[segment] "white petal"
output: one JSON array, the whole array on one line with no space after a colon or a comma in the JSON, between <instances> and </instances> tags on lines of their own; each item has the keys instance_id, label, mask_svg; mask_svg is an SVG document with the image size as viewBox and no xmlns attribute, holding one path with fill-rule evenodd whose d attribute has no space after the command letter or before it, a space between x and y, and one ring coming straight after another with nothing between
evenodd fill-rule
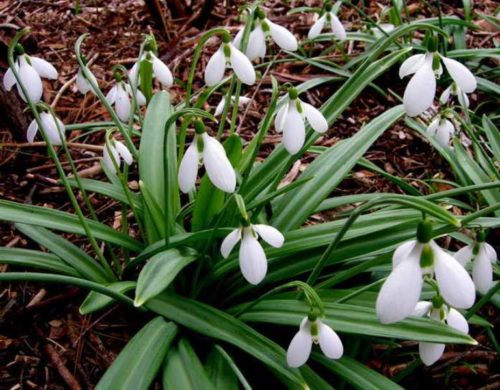
<instances>
[{"instance_id":1,"label":"white petal","mask_svg":"<svg viewBox=\"0 0 500 390\"><path fill-rule=\"evenodd\" d=\"M131 105L129 96L128 92L123 89L123 86L119 85L118 87L117 85L115 106L117 115L122 122L129 122L131 112L130 111Z\"/></svg>"},{"instance_id":2,"label":"white petal","mask_svg":"<svg viewBox=\"0 0 500 390\"><path fill-rule=\"evenodd\" d=\"M128 149L123 143L118 141L114 141L114 144L115 148L120 156L124 161L127 165L131 165L133 162L133 157L131 153Z\"/></svg>"},{"instance_id":3,"label":"white petal","mask_svg":"<svg viewBox=\"0 0 500 390\"><path fill-rule=\"evenodd\" d=\"M344 27L343 25L337 16L333 13L331 13L332 23L331 21L331 26L333 34L335 35L338 40L343 41L347 38L346 32Z\"/></svg>"},{"instance_id":4,"label":"white petal","mask_svg":"<svg viewBox=\"0 0 500 390\"><path fill-rule=\"evenodd\" d=\"M32 65L41 77L47 78L50 79L57 79L58 75L58 73L54 66L45 60L37 57L30 56L29 58L31 62Z\"/></svg>"},{"instance_id":5,"label":"white petal","mask_svg":"<svg viewBox=\"0 0 500 390\"><path fill-rule=\"evenodd\" d=\"M492 264L487 252L484 249L484 243L481 247L479 252L473 262L472 275L474 283L477 289L481 294L485 294L489 291L493 284L493 273Z\"/></svg>"},{"instance_id":6,"label":"white petal","mask_svg":"<svg viewBox=\"0 0 500 390\"><path fill-rule=\"evenodd\" d=\"M284 50L291 51L296 51L298 48L298 43L294 35L290 31L283 27L270 21L269 19L265 19L265 21L268 25L270 30L270 34L273 40L278 46Z\"/></svg>"},{"instance_id":7,"label":"white petal","mask_svg":"<svg viewBox=\"0 0 500 390\"><path fill-rule=\"evenodd\" d=\"M436 279L442 296L447 303L454 307L463 309L471 307L475 299L475 288L472 280L463 266L454 258L443 250L437 244L432 243L434 255L434 267Z\"/></svg>"},{"instance_id":8,"label":"white petal","mask_svg":"<svg viewBox=\"0 0 500 390\"><path fill-rule=\"evenodd\" d=\"M304 113L307 120L313 130L317 132L322 133L328 130L328 123L327 121L321 112L310 104L303 102L301 102Z\"/></svg>"},{"instance_id":9,"label":"white petal","mask_svg":"<svg viewBox=\"0 0 500 390\"><path fill-rule=\"evenodd\" d=\"M31 143L33 142L37 132L38 132L38 125L36 121L37 120L32 120L27 130L27 140L30 144Z\"/></svg>"},{"instance_id":10,"label":"white petal","mask_svg":"<svg viewBox=\"0 0 500 390\"><path fill-rule=\"evenodd\" d=\"M241 50L241 43L244 33L244 27L243 27L239 29L235 37L232 42L234 46Z\"/></svg>"},{"instance_id":11,"label":"white petal","mask_svg":"<svg viewBox=\"0 0 500 390\"><path fill-rule=\"evenodd\" d=\"M404 61L400 67L399 72L399 78L403 78L408 75L416 73L424 64L425 62L425 54L417 54L408 58Z\"/></svg>"},{"instance_id":12,"label":"white petal","mask_svg":"<svg viewBox=\"0 0 500 390\"><path fill-rule=\"evenodd\" d=\"M233 167L228 159L222 146L215 138L211 137L205 132L203 135L204 146L203 151L203 160L208 176L213 184L218 188L225 192L231 193L234 192L236 185L236 175Z\"/></svg>"},{"instance_id":13,"label":"white petal","mask_svg":"<svg viewBox=\"0 0 500 390\"><path fill-rule=\"evenodd\" d=\"M9 67L4 75L3 82L4 88L9 92L16 83L16 80L13 72Z\"/></svg>"},{"instance_id":14,"label":"white petal","mask_svg":"<svg viewBox=\"0 0 500 390\"><path fill-rule=\"evenodd\" d=\"M222 97L222 98L216 107L214 114L214 116L217 116L221 115L224 109L225 103L225 97Z\"/></svg>"},{"instance_id":15,"label":"white petal","mask_svg":"<svg viewBox=\"0 0 500 390\"><path fill-rule=\"evenodd\" d=\"M153 72L155 76L162 85L166 87L171 87L173 84L173 76L170 70L166 64L158 58L156 56L152 56L153 60Z\"/></svg>"},{"instance_id":16,"label":"white petal","mask_svg":"<svg viewBox=\"0 0 500 390\"><path fill-rule=\"evenodd\" d=\"M30 99L34 103L38 103L41 99L43 91L43 87L42 82L40 76L32 66L27 63L27 62L23 55L20 59L19 69L18 73L21 83L27 91ZM19 84L17 84L18 91L22 99L26 101L24 94L21 89Z\"/></svg>"},{"instance_id":17,"label":"white petal","mask_svg":"<svg viewBox=\"0 0 500 390\"><path fill-rule=\"evenodd\" d=\"M260 24L250 33L247 47L246 52L247 57L252 61L256 59L265 57L266 49L265 35Z\"/></svg>"},{"instance_id":18,"label":"white petal","mask_svg":"<svg viewBox=\"0 0 500 390\"><path fill-rule=\"evenodd\" d=\"M417 243L414 239L410 241L406 242L398 246L394 252L392 259L392 263L393 269L397 266L402 262L409 259L411 254L415 247L416 247Z\"/></svg>"},{"instance_id":19,"label":"white petal","mask_svg":"<svg viewBox=\"0 0 500 390\"><path fill-rule=\"evenodd\" d=\"M54 120L54 118L50 113L42 112L40 116L45 133L45 135L50 143L54 145L62 145L61 132L64 138L64 133L65 129L64 124L58 119Z\"/></svg>"},{"instance_id":20,"label":"white petal","mask_svg":"<svg viewBox=\"0 0 500 390\"><path fill-rule=\"evenodd\" d=\"M439 126L441 119L438 117L433 120L430 123L426 130L428 134L434 137L436 136L436 133L439 127Z\"/></svg>"},{"instance_id":21,"label":"white petal","mask_svg":"<svg viewBox=\"0 0 500 390\"><path fill-rule=\"evenodd\" d=\"M309 31L308 36L309 39L313 39L317 37L322 31L324 27L326 18L326 14L322 16L314 23Z\"/></svg>"},{"instance_id":22,"label":"white petal","mask_svg":"<svg viewBox=\"0 0 500 390\"><path fill-rule=\"evenodd\" d=\"M282 233L277 229L272 226L261 224L253 225L253 227L257 232L260 237L270 245L274 247L278 248L282 246L284 242L284 237Z\"/></svg>"},{"instance_id":23,"label":"white petal","mask_svg":"<svg viewBox=\"0 0 500 390\"><path fill-rule=\"evenodd\" d=\"M405 109L407 114L413 117L418 115L425 111L432 105L435 94L436 86L436 82L434 73L432 69L432 56L429 63L426 59L426 62L415 74L411 79L406 88L403 99Z\"/></svg>"},{"instance_id":24,"label":"white petal","mask_svg":"<svg viewBox=\"0 0 500 390\"><path fill-rule=\"evenodd\" d=\"M457 97L458 100L461 105L466 108L469 107L470 103L468 96L463 92L461 91L459 91Z\"/></svg>"},{"instance_id":25,"label":"white petal","mask_svg":"<svg viewBox=\"0 0 500 390\"><path fill-rule=\"evenodd\" d=\"M106 142L103 149L103 161L112 174L116 174L116 170L115 165L120 168L120 160L119 155L117 151L113 146L112 144L108 145Z\"/></svg>"},{"instance_id":26,"label":"white petal","mask_svg":"<svg viewBox=\"0 0 500 390\"><path fill-rule=\"evenodd\" d=\"M442 59L448 72L457 85L462 91L466 93L470 93L474 91L477 86L477 82L474 76L466 66L455 60L441 56Z\"/></svg>"},{"instance_id":27,"label":"white petal","mask_svg":"<svg viewBox=\"0 0 500 390\"><path fill-rule=\"evenodd\" d=\"M234 46L230 46L230 59L232 68L239 79L243 83L249 85L254 85L256 77L255 71L250 61L247 56L240 51Z\"/></svg>"},{"instance_id":28,"label":"white petal","mask_svg":"<svg viewBox=\"0 0 500 390\"><path fill-rule=\"evenodd\" d=\"M286 150L292 155L297 153L301 149L304 144L305 138L305 127L303 119L299 112L297 110L293 101L289 106L288 112L285 116L284 120L283 133L283 144Z\"/></svg>"},{"instance_id":29,"label":"white petal","mask_svg":"<svg viewBox=\"0 0 500 390\"><path fill-rule=\"evenodd\" d=\"M139 63L140 62L136 62L130 70L129 69L128 75L128 79L130 83L134 85L137 83L138 86L140 84Z\"/></svg>"},{"instance_id":30,"label":"white petal","mask_svg":"<svg viewBox=\"0 0 500 390\"><path fill-rule=\"evenodd\" d=\"M143 93L138 89L136 89L136 101L137 105L142 106L146 105L147 101Z\"/></svg>"},{"instance_id":31,"label":"white petal","mask_svg":"<svg viewBox=\"0 0 500 390\"><path fill-rule=\"evenodd\" d=\"M441 121L439 126L437 130L436 131L436 138L438 142L441 146L447 146L449 143L451 136L454 134L455 130L453 125L448 119Z\"/></svg>"},{"instance_id":32,"label":"white petal","mask_svg":"<svg viewBox=\"0 0 500 390\"><path fill-rule=\"evenodd\" d=\"M412 316L416 316L421 317L425 315L430 311L432 307L432 303L430 302L425 301L422 301L418 302L413 311Z\"/></svg>"},{"instance_id":33,"label":"white petal","mask_svg":"<svg viewBox=\"0 0 500 390\"><path fill-rule=\"evenodd\" d=\"M308 324L300 327L300 329L293 338L288 348L287 353L287 363L289 366L294 368L299 367L306 363L310 355L313 343Z\"/></svg>"},{"instance_id":34,"label":"white petal","mask_svg":"<svg viewBox=\"0 0 500 390\"><path fill-rule=\"evenodd\" d=\"M495 263L497 259L497 255L495 249L489 244L485 242L485 243L482 244L482 248L483 247L488 258L492 263Z\"/></svg>"},{"instance_id":35,"label":"white petal","mask_svg":"<svg viewBox=\"0 0 500 390\"><path fill-rule=\"evenodd\" d=\"M184 193L188 193L195 187L196 179L198 173L199 159L199 155L197 145L197 141L196 136L193 141L186 151L180 164L178 174L178 181L180 190Z\"/></svg>"},{"instance_id":36,"label":"white petal","mask_svg":"<svg viewBox=\"0 0 500 390\"><path fill-rule=\"evenodd\" d=\"M106 99L109 104L114 104L116 100L116 94L118 86L116 85L114 85L109 91L106 96Z\"/></svg>"},{"instance_id":37,"label":"white petal","mask_svg":"<svg viewBox=\"0 0 500 390\"><path fill-rule=\"evenodd\" d=\"M205 83L209 86L213 86L220 82L224 76L225 66L226 61L223 50L222 45L214 54L210 59L205 69Z\"/></svg>"},{"instance_id":38,"label":"white petal","mask_svg":"<svg viewBox=\"0 0 500 390\"><path fill-rule=\"evenodd\" d=\"M80 69L79 69L77 74L76 81L76 85L80 93L85 94L90 91L92 90L91 86L87 80L82 73Z\"/></svg>"},{"instance_id":39,"label":"white petal","mask_svg":"<svg viewBox=\"0 0 500 390\"><path fill-rule=\"evenodd\" d=\"M287 101L286 103L282 105L282 106L278 111L276 115L274 124L277 132L282 132L284 125L287 113L288 113L289 106L289 102Z\"/></svg>"},{"instance_id":40,"label":"white petal","mask_svg":"<svg viewBox=\"0 0 500 390\"><path fill-rule=\"evenodd\" d=\"M250 283L254 285L259 284L264 278L267 272L267 260L263 248L257 240L250 232L244 232L240 247L239 256L240 269L245 279Z\"/></svg>"},{"instance_id":41,"label":"white petal","mask_svg":"<svg viewBox=\"0 0 500 390\"><path fill-rule=\"evenodd\" d=\"M445 349L445 345L443 344L420 342L419 345L419 351L420 357L426 366L429 366L435 363L442 355Z\"/></svg>"},{"instance_id":42,"label":"white petal","mask_svg":"<svg viewBox=\"0 0 500 390\"><path fill-rule=\"evenodd\" d=\"M452 85L451 85L443 91L441 95L439 101L440 99L441 104L446 104L450 98L451 95Z\"/></svg>"},{"instance_id":43,"label":"white petal","mask_svg":"<svg viewBox=\"0 0 500 390\"><path fill-rule=\"evenodd\" d=\"M336 332L327 325L318 320L317 322L319 326L319 344L321 349L325 356L331 359L339 359L343 354L343 346L342 342L338 336Z\"/></svg>"},{"instance_id":44,"label":"white petal","mask_svg":"<svg viewBox=\"0 0 500 390\"><path fill-rule=\"evenodd\" d=\"M377 316L382 323L393 323L402 320L410 315L414 310L419 299L423 283L419 260L414 257L406 261L401 262L391 273L383 285L377 298L376 305Z\"/></svg>"},{"instance_id":45,"label":"white petal","mask_svg":"<svg viewBox=\"0 0 500 390\"><path fill-rule=\"evenodd\" d=\"M241 228L236 228L238 229L234 229L231 233L226 236L222 243L220 248L222 256L225 258L227 258L233 249L236 244L240 241L241 237Z\"/></svg>"},{"instance_id":46,"label":"white petal","mask_svg":"<svg viewBox=\"0 0 500 390\"><path fill-rule=\"evenodd\" d=\"M463 266L466 266L468 262L470 262L472 258L472 246L470 245L466 245L455 253L454 256L457 261Z\"/></svg>"},{"instance_id":47,"label":"white petal","mask_svg":"<svg viewBox=\"0 0 500 390\"><path fill-rule=\"evenodd\" d=\"M447 324L453 328L466 334L468 334L469 330L469 327L467 321L461 313L456 310L452 308L451 307L447 315L446 320Z\"/></svg>"}]
</instances>

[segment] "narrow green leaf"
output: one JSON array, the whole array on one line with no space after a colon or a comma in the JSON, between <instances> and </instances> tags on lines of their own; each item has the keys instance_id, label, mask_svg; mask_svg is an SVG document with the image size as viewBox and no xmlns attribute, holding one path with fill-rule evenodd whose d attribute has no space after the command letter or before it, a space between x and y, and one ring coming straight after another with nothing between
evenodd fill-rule
<instances>
[{"instance_id":1,"label":"narrow green leaf","mask_svg":"<svg viewBox=\"0 0 500 390\"><path fill-rule=\"evenodd\" d=\"M95 291L91 291L87 296L79 308L79 312L83 315L87 315L92 313L98 311L102 310L114 303L118 302L109 296ZM131 281L122 281L118 282L112 283L105 286L109 289L118 293L122 293L123 294L135 288L137 282Z\"/></svg>"},{"instance_id":2,"label":"narrow green leaf","mask_svg":"<svg viewBox=\"0 0 500 390\"><path fill-rule=\"evenodd\" d=\"M498 128L494 124L486 115L483 115L482 121L483 127L493 152L495 158L500 164L500 132Z\"/></svg>"},{"instance_id":3,"label":"narrow green leaf","mask_svg":"<svg viewBox=\"0 0 500 390\"><path fill-rule=\"evenodd\" d=\"M223 348L216 344L209 353L205 364L208 375L217 390L239 390L238 379L241 383L242 387L246 390L251 390L251 387L243 375L241 371L236 365L233 360Z\"/></svg>"}]
</instances>

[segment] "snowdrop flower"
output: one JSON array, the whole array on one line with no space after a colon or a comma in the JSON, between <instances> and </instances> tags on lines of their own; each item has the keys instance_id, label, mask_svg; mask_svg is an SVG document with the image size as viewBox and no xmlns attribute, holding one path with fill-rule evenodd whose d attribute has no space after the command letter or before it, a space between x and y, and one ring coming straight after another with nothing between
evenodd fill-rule
<instances>
[{"instance_id":1,"label":"snowdrop flower","mask_svg":"<svg viewBox=\"0 0 500 390\"><path fill-rule=\"evenodd\" d=\"M63 141L65 138L65 127L62 121L58 118L47 112L40 113L40 117L43 127L45 131L45 136L52 145L62 145ZM32 143L39 129L37 122L33 120L28 127L27 132L27 139L29 143Z\"/></svg>"},{"instance_id":2,"label":"snowdrop flower","mask_svg":"<svg viewBox=\"0 0 500 390\"><path fill-rule=\"evenodd\" d=\"M84 74L83 73L81 69L79 69L77 75L76 80L76 84L78 91L84 95L88 92L90 91L90 92L94 93L91 84ZM90 71L90 77L92 82L96 85L98 85L98 83L96 78Z\"/></svg>"},{"instance_id":3,"label":"snowdrop flower","mask_svg":"<svg viewBox=\"0 0 500 390\"><path fill-rule=\"evenodd\" d=\"M224 95L221 100L216 107L215 111L214 116L218 116L222 114L226 102L226 98ZM241 107L251 102L251 98L246 97L244 96L240 96L238 100L238 106ZM232 105L235 101L235 96L231 96L230 100Z\"/></svg>"},{"instance_id":4,"label":"snowdrop flower","mask_svg":"<svg viewBox=\"0 0 500 390\"><path fill-rule=\"evenodd\" d=\"M296 51L298 48L298 43L294 35L284 27L270 21L266 16L263 10L259 6L255 11L255 23L253 31L250 34L245 55L252 61L260 58L264 58L266 54L266 38L270 37L281 49L289 51ZM244 31L243 27L237 34L233 43L234 45L240 49Z\"/></svg>"},{"instance_id":5,"label":"snowdrop flower","mask_svg":"<svg viewBox=\"0 0 500 390\"><path fill-rule=\"evenodd\" d=\"M458 101L462 107L467 108L469 107L470 103L469 99L466 93L465 93L459 88L455 82L453 82L449 87L444 90L440 97L440 101L443 105L447 103L450 99L452 95L456 96Z\"/></svg>"},{"instance_id":6,"label":"snowdrop flower","mask_svg":"<svg viewBox=\"0 0 500 390\"><path fill-rule=\"evenodd\" d=\"M249 223L247 225L233 230L223 241L221 247L221 253L224 258L227 258L237 243L241 241L239 253L239 262L241 271L245 279L251 284L256 285L260 283L264 278L267 272L267 259L264 251L258 240L259 237L272 246L277 248L282 246L284 242L284 236L274 227L267 225L259 224L253 225Z\"/></svg>"},{"instance_id":7,"label":"snowdrop flower","mask_svg":"<svg viewBox=\"0 0 500 390\"><path fill-rule=\"evenodd\" d=\"M106 96L106 100L107 100L109 104L114 104L118 118L123 122L127 122L130 118L131 112L131 97L133 96L133 92L129 84L128 84L123 81L118 81L110 90ZM138 105L141 106L146 104L146 99L140 90L136 90L136 100Z\"/></svg>"},{"instance_id":8,"label":"snowdrop flower","mask_svg":"<svg viewBox=\"0 0 500 390\"><path fill-rule=\"evenodd\" d=\"M139 76L140 66L141 62L146 61L151 62L152 66L153 75L160 83L163 87L170 88L173 84L173 76L168 66L155 55L152 50L145 50L142 55L129 71L129 79L133 86L135 82L140 83L140 74Z\"/></svg>"},{"instance_id":9,"label":"snowdrop flower","mask_svg":"<svg viewBox=\"0 0 500 390\"><path fill-rule=\"evenodd\" d=\"M18 74L21 83L27 91L29 99L34 103L38 103L41 99L43 91L43 86L41 77L51 79L57 79L58 75L57 71L50 63L43 59L37 57L25 55L24 51L19 44L16 48L20 55L17 58L14 64L14 67ZM13 71L9 68L5 74L3 79L3 83L6 90L10 91L15 84L22 99L26 102L27 100L20 86L15 78Z\"/></svg>"},{"instance_id":10,"label":"snowdrop flower","mask_svg":"<svg viewBox=\"0 0 500 390\"><path fill-rule=\"evenodd\" d=\"M376 305L377 316L382 323L392 323L402 320L411 314L420 296L423 283L423 276L435 277L441 295L448 304L454 307L463 309L471 307L475 299L475 291L474 284L467 272L457 260L438 246L432 239L432 227L429 221L423 220L419 225L417 231L417 240L413 240L400 245L393 254L393 269L381 289L377 298Z\"/></svg>"},{"instance_id":11,"label":"snowdrop flower","mask_svg":"<svg viewBox=\"0 0 500 390\"><path fill-rule=\"evenodd\" d=\"M333 34L338 40L342 41L346 39L346 32L344 27L337 16L332 10L331 4L327 4L325 8L325 12L313 25L309 31L308 36L309 39L313 39L320 35L325 26L330 28Z\"/></svg>"},{"instance_id":12,"label":"snowdrop flower","mask_svg":"<svg viewBox=\"0 0 500 390\"><path fill-rule=\"evenodd\" d=\"M213 86L220 82L223 78L226 67L231 68L241 82L248 85L252 85L255 83L256 77L255 71L250 61L230 40L231 39L229 34L223 34L221 38L223 42L217 51L212 56L208 62L204 73L205 83L209 86Z\"/></svg>"},{"instance_id":13,"label":"snowdrop flower","mask_svg":"<svg viewBox=\"0 0 500 390\"><path fill-rule=\"evenodd\" d=\"M412 315L417 316L426 316L437 321L443 322L453 328L466 334L469 332L469 327L467 321L461 313L454 309L444 304L441 297L436 297L432 303L424 301L418 302L414 309ZM419 342L419 354L421 359L427 367L435 363L442 355L445 349L445 344L424 342Z\"/></svg>"},{"instance_id":14,"label":"snowdrop flower","mask_svg":"<svg viewBox=\"0 0 500 390\"><path fill-rule=\"evenodd\" d=\"M448 145L451 138L455 132L455 128L450 120L444 118L438 117L431 122L427 128L427 133L432 136L436 138L439 144L444 147Z\"/></svg>"},{"instance_id":15,"label":"snowdrop flower","mask_svg":"<svg viewBox=\"0 0 500 390\"><path fill-rule=\"evenodd\" d=\"M407 86L404 94L403 101L407 115L414 117L425 111L432 105L436 90L436 76L439 77L442 73L441 61L442 62L453 80L463 93L471 93L477 88L477 81L469 69L459 62L453 59L445 57L436 52L428 52L425 54L417 54L410 57L404 61L399 70L399 76L402 78L408 75L414 74Z\"/></svg>"},{"instance_id":16,"label":"snowdrop flower","mask_svg":"<svg viewBox=\"0 0 500 390\"><path fill-rule=\"evenodd\" d=\"M328 123L321 112L310 104L304 102L298 98L298 91L294 88L290 88L288 96L283 99L283 105L278 111L275 118L275 127L278 132L283 131L283 144L286 150L291 154L297 153L302 147L305 141L305 122L306 120L314 131L322 133L328 130Z\"/></svg>"},{"instance_id":17,"label":"snowdrop flower","mask_svg":"<svg viewBox=\"0 0 500 390\"><path fill-rule=\"evenodd\" d=\"M124 163L130 166L133 162L133 157L131 153L125 145L121 142L114 139L110 139L107 143L104 144L103 153L103 162L110 171L111 173L116 174L117 170L117 167L120 168L122 159Z\"/></svg>"},{"instance_id":18,"label":"snowdrop flower","mask_svg":"<svg viewBox=\"0 0 500 390\"><path fill-rule=\"evenodd\" d=\"M468 262L472 261L472 278L477 289L481 294L485 294L490 290L493 285L493 265L497 259L497 255L494 249L491 245L484 241L485 237L484 232L479 232L477 242L465 246L455 253L455 258L465 267Z\"/></svg>"},{"instance_id":19,"label":"snowdrop flower","mask_svg":"<svg viewBox=\"0 0 500 390\"><path fill-rule=\"evenodd\" d=\"M300 325L300 329L293 338L287 350L287 362L289 366L294 368L299 367L306 363L310 355L312 348L312 344L319 344L320 348L324 355L331 359L339 359L343 354L343 346L342 342L334 330L320 320L311 315L303 319Z\"/></svg>"},{"instance_id":20,"label":"snowdrop flower","mask_svg":"<svg viewBox=\"0 0 500 390\"><path fill-rule=\"evenodd\" d=\"M218 140L208 135L202 122L198 120L194 124L196 133L191 144L187 149L180 164L178 174L178 179L179 187L183 193L187 193L194 189L196 181L200 159L202 159L208 176L213 185L225 192L230 193L234 192L236 185L236 176L235 171L227 157L225 150Z\"/></svg>"}]
</instances>

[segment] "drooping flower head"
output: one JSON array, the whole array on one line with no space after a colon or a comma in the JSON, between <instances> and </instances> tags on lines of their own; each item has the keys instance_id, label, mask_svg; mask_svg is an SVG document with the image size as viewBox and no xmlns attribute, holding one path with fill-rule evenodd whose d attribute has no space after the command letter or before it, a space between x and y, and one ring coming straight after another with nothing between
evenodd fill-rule
<instances>
[{"instance_id":1,"label":"drooping flower head","mask_svg":"<svg viewBox=\"0 0 500 390\"><path fill-rule=\"evenodd\" d=\"M310 104L304 102L298 98L298 91L294 88L290 88L287 96L283 98L281 107L278 111L275 118L275 127L278 132L283 132L283 144L286 150L291 154L297 153L302 147L305 141L305 124L306 120L314 131L322 133L328 130L328 123L321 112Z\"/></svg>"},{"instance_id":2,"label":"drooping flower head","mask_svg":"<svg viewBox=\"0 0 500 390\"><path fill-rule=\"evenodd\" d=\"M457 86L465 93L471 93L477 88L477 81L469 69L459 62L453 59L445 57L436 51L437 44L435 43L430 45L429 52L422 54L417 54L410 57L404 61L399 70L399 74L400 78L413 74L405 90L403 101L407 115L414 117L422 113L432 105L435 96L436 88L436 77L440 77L443 72L442 63Z\"/></svg>"},{"instance_id":3,"label":"drooping flower head","mask_svg":"<svg viewBox=\"0 0 500 390\"><path fill-rule=\"evenodd\" d=\"M449 87L444 90L440 97L440 103L444 105L445 104L450 100L451 96L456 96L457 99L460 105L465 108L468 108L470 104L469 98L466 93L461 90L456 83L457 82L452 82Z\"/></svg>"},{"instance_id":4,"label":"drooping flower head","mask_svg":"<svg viewBox=\"0 0 500 390\"><path fill-rule=\"evenodd\" d=\"M227 33L221 35L222 43L218 50L211 57L205 69L205 83L209 86L213 86L220 82L224 77L225 69L229 68L233 70L239 80L243 83L248 85L252 85L255 83L256 77L255 71L250 61L231 41L231 36Z\"/></svg>"},{"instance_id":5,"label":"drooping flower head","mask_svg":"<svg viewBox=\"0 0 500 390\"><path fill-rule=\"evenodd\" d=\"M131 114L131 99L135 95L130 85L124 81L123 81L119 72L115 72L115 76L116 84L111 88L106 96L106 99L109 104L114 104L117 116L123 122L129 122ZM136 94L135 96L137 105L142 106L146 104L146 99L140 90L136 89Z\"/></svg>"},{"instance_id":6,"label":"drooping flower head","mask_svg":"<svg viewBox=\"0 0 500 390\"><path fill-rule=\"evenodd\" d=\"M156 49L156 44L149 41L145 45L144 50L138 60L129 71L129 80L132 85L140 84L140 73L141 65L145 62L151 64L152 74L160 83L164 88L168 88L172 87L174 81L173 76L169 68L163 61L159 59L155 53Z\"/></svg>"},{"instance_id":7,"label":"drooping flower head","mask_svg":"<svg viewBox=\"0 0 500 390\"><path fill-rule=\"evenodd\" d=\"M333 12L331 3L326 3L322 14L316 22L314 23L309 31L308 36L309 39L313 39L320 35L325 27L330 28L332 33L338 40L342 41L346 39L346 33L345 29L343 25L335 13Z\"/></svg>"},{"instance_id":8,"label":"drooping flower head","mask_svg":"<svg viewBox=\"0 0 500 390\"><path fill-rule=\"evenodd\" d=\"M41 78L53 79L57 79L58 75L57 71L50 63L43 59L25 54L24 50L21 45L17 45L15 49L18 56L13 66L18 74L19 81L26 90L29 98L35 104L41 100L43 91L43 86ZM18 82L17 81L11 68L9 68L5 74L3 79L3 83L6 90L10 91L15 84L22 99L26 102L27 100Z\"/></svg>"},{"instance_id":9,"label":"drooping flower head","mask_svg":"<svg viewBox=\"0 0 500 390\"><path fill-rule=\"evenodd\" d=\"M130 166L133 162L133 157L131 153L125 145L121 142L112 138L107 140L103 147L103 162L112 174L116 174L121 165L121 161Z\"/></svg>"},{"instance_id":10,"label":"drooping flower head","mask_svg":"<svg viewBox=\"0 0 500 390\"><path fill-rule=\"evenodd\" d=\"M433 120L432 120L427 128L427 132L430 136L435 137L439 144L444 147L448 146L451 138L455 132L455 128L452 122L444 115L440 115Z\"/></svg>"},{"instance_id":11,"label":"drooping flower head","mask_svg":"<svg viewBox=\"0 0 500 390\"><path fill-rule=\"evenodd\" d=\"M293 338L287 350L287 362L289 366L294 368L299 367L306 363L309 358L313 344L319 344L321 350L325 356L331 359L338 359L342 357L343 353L343 344L336 332L313 314L311 314L302 320L299 330Z\"/></svg>"},{"instance_id":12,"label":"drooping flower head","mask_svg":"<svg viewBox=\"0 0 500 390\"><path fill-rule=\"evenodd\" d=\"M179 189L186 194L195 188L196 180L198 173L198 167L202 159L207 175L214 186L225 192L230 193L235 192L236 182L236 173L227 156L224 148L217 139L208 135L205 130L205 126L200 120L196 120L194 124L196 132L191 144L186 150L179 167L178 176Z\"/></svg>"},{"instance_id":13,"label":"drooping flower head","mask_svg":"<svg viewBox=\"0 0 500 390\"><path fill-rule=\"evenodd\" d=\"M218 116L222 114L224 107L226 103L226 98L224 95L221 100L216 107L214 114L214 116ZM246 97L244 96L240 96L238 100L238 106L241 107L251 102L251 98ZM236 99L235 96L231 96L230 101L233 105Z\"/></svg>"},{"instance_id":14,"label":"drooping flower head","mask_svg":"<svg viewBox=\"0 0 500 390\"><path fill-rule=\"evenodd\" d=\"M442 297L436 296L431 302L423 301L418 302L414 309L412 315L421 317L425 316L437 321L442 322L455 329L466 334L469 332L469 327L467 321L460 312L449 306L444 303ZM419 354L421 359L425 365L429 366L435 363L442 356L446 344L425 342L419 342Z\"/></svg>"},{"instance_id":15,"label":"drooping flower head","mask_svg":"<svg viewBox=\"0 0 500 390\"><path fill-rule=\"evenodd\" d=\"M281 49L289 51L296 51L298 48L298 42L294 35L284 27L272 22L267 18L265 13L262 8L257 7L254 14L254 28L250 34L247 47L245 53L248 58L252 61L260 58L264 58L266 54L266 40L269 36ZM243 37L244 29L242 28L237 34L232 44L237 48L241 48L241 44Z\"/></svg>"},{"instance_id":16,"label":"drooping flower head","mask_svg":"<svg viewBox=\"0 0 500 390\"><path fill-rule=\"evenodd\" d=\"M475 290L473 282L467 272L457 260L437 245L432 239L432 225L427 219L419 223L417 231L417 240L413 240L400 245L393 254L393 269L381 289L377 298L376 305L377 316L382 323L392 323L402 320L411 314L420 297L424 276L430 278L434 277L440 293L446 303L454 307L463 309L471 307L475 299Z\"/></svg>"},{"instance_id":17,"label":"drooping flower head","mask_svg":"<svg viewBox=\"0 0 500 390\"><path fill-rule=\"evenodd\" d=\"M489 243L485 242L486 234L482 230L477 233L475 242L460 249L454 256L464 267L472 260L472 277L477 290L482 294L486 294L490 290L493 285L493 265L497 260L497 255L494 248Z\"/></svg>"},{"instance_id":18,"label":"drooping flower head","mask_svg":"<svg viewBox=\"0 0 500 390\"><path fill-rule=\"evenodd\" d=\"M45 136L52 145L62 145L65 138L65 126L61 120L51 113L47 112L40 112L40 118L44 133ZM39 129L38 123L34 119L28 127L27 132L27 139L29 143L32 143Z\"/></svg>"},{"instance_id":19,"label":"drooping flower head","mask_svg":"<svg viewBox=\"0 0 500 390\"><path fill-rule=\"evenodd\" d=\"M260 283L264 278L267 272L267 259L264 250L258 240L259 237L273 247L281 247L284 242L284 236L275 228L271 226L262 224L251 224L247 221L244 221L244 225L232 231L223 241L221 247L221 253L224 258L227 258L237 244L241 241L239 253L239 262L241 271L245 279L250 283L256 285Z\"/></svg>"},{"instance_id":20,"label":"drooping flower head","mask_svg":"<svg viewBox=\"0 0 500 390\"><path fill-rule=\"evenodd\" d=\"M84 95L89 92L94 93L93 89L91 84L80 68L79 68L75 82L77 87L78 91ZM95 74L90 73L90 77L92 82L97 85L98 85L97 78L93 75Z\"/></svg>"}]
</instances>

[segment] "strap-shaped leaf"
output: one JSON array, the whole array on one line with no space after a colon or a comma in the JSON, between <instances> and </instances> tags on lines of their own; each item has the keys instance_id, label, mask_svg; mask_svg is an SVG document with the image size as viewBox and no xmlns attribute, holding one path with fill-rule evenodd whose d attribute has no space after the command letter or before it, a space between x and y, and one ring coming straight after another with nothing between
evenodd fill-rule
<instances>
[{"instance_id":1,"label":"strap-shaped leaf","mask_svg":"<svg viewBox=\"0 0 500 390\"><path fill-rule=\"evenodd\" d=\"M483 128L485 132L492 150L495 158L500 163L500 132L498 128L494 124L487 115L483 115L482 122Z\"/></svg>"},{"instance_id":2,"label":"strap-shaped leaf","mask_svg":"<svg viewBox=\"0 0 500 390\"><path fill-rule=\"evenodd\" d=\"M177 333L178 329L174 323L165 321L162 317L157 317L144 326L128 343L115 360L96 386L96 390L148 390L158 372L170 345Z\"/></svg>"},{"instance_id":3,"label":"strap-shaped leaf","mask_svg":"<svg viewBox=\"0 0 500 390\"><path fill-rule=\"evenodd\" d=\"M236 365L231 357L221 346L215 345L208 354L205 365L207 373L216 388L222 390L239 390L238 379L241 383L242 387L246 390L251 390L251 387L243 375L241 371Z\"/></svg>"},{"instance_id":4,"label":"strap-shaped leaf","mask_svg":"<svg viewBox=\"0 0 500 390\"><path fill-rule=\"evenodd\" d=\"M95 291L91 291L87 296L81 305L79 310L82 315L87 315L97 311L103 310L105 308L117 302L113 298L109 296ZM136 282L130 281L121 281L119 282L112 283L106 286L109 289L118 293L126 293L126 292L134 289L136 285Z\"/></svg>"}]
</instances>

